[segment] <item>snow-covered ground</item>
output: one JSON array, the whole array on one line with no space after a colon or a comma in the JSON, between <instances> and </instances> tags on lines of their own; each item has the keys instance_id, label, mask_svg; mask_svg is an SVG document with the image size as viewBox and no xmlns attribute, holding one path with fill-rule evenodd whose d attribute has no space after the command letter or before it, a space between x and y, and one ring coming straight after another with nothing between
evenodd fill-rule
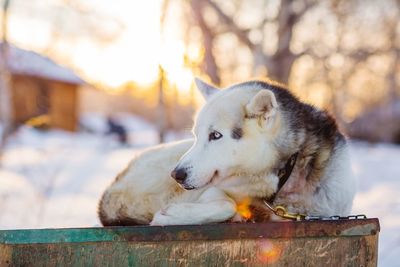
<instances>
[{"instance_id":1,"label":"snow-covered ground","mask_svg":"<svg viewBox=\"0 0 400 267\"><path fill-rule=\"evenodd\" d=\"M113 139L102 134L84 133L73 134L60 131L41 132L24 126L11 138L5 151L0 173L0 229L59 227L81 227L99 225L96 213L97 203L104 189L123 168L133 156L138 146L121 146ZM353 214L365 214L369 217L379 217L381 225L379 252L379 266L398 266L397 256L400 252L400 199L397 195L400 190L400 146L384 144L371 145L360 142L352 142L351 149L353 168L359 182L359 190L354 203ZM155 143L156 139L155 128L141 126L133 131L137 135L136 139L148 145ZM89 120L94 128L96 123L93 118ZM99 122L96 127L102 127ZM141 133L141 129L146 131Z\"/></svg>"},{"instance_id":2,"label":"snow-covered ground","mask_svg":"<svg viewBox=\"0 0 400 267\"><path fill-rule=\"evenodd\" d=\"M352 166L358 180L358 192L354 201L353 210L353 214L364 214L370 217L377 217L380 221L381 230L379 240L379 257L378 255L379 266L399 266L400 244L400 197L397 195L400 191L400 146L387 144L370 144L359 142L353 142L351 146Z\"/></svg>"}]
</instances>

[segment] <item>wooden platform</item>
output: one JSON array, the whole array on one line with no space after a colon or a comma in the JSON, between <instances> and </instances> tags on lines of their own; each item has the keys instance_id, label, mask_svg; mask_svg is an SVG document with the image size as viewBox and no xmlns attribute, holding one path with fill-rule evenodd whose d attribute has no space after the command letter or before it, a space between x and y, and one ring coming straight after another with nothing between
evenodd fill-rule
<instances>
[{"instance_id":1,"label":"wooden platform","mask_svg":"<svg viewBox=\"0 0 400 267\"><path fill-rule=\"evenodd\" d=\"M144 226L130 227L55 229L20 230L10 230L0 231L0 266L197 266L327 266L377 266L379 223L378 219L359 219L357 220L338 220L236 224L228 223L224 224L157 227Z\"/></svg>"}]
</instances>

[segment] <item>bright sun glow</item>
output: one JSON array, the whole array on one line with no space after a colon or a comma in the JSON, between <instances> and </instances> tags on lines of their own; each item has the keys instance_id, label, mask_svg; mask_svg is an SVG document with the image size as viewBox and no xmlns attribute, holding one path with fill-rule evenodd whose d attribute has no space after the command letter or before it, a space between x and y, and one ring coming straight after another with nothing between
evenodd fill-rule
<instances>
[{"instance_id":1,"label":"bright sun glow","mask_svg":"<svg viewBox=\"0 0 400 267\"><path fill-rule=\"evenodd\" d=\"M128 81L133 81L142 85L150 84L158 79L160 65L164 68L167 80L183 92L189 92L193 79L192 71L185 64L185 56L189 53L192 58L201 56L197 48L188 50L180 39L179 30L172 27L168 30L169 34L167 41L161 37L160 16L161 0L147 1L128 1L118 0L114 6L107 2L99 2L93 3L97 9L118 18L124 25L124 29L116 39L106 44L96 43L94 38L83 38L75 39L64 35L57 45L53 43L51 55L61 62L66 58L67 64L77 69L80 74L89 81L103 83L110 86L117 87ZM42 19L36 17L29 19L16 12L11 14L9 31L11 41L24 48L39 51L47 51L52 36L50 15ZM28 21L34 28L26 27Z\"/></svg>"},{"instance_id":2,"label":"bright sun glow","mask_svg":"<svg viewBox=\"0 0 400 267\"><path fill-rule=\"evenodd\" d=\"M189 92L191 84L193 80L193 75L189 68L185 67L184 57L186 53L185 45L182 41L178 40L172 40L166 42L161 49L160 59L160 63L166 73L168 80L179 89L187 93Z\"/></svg>"}]
</instances>

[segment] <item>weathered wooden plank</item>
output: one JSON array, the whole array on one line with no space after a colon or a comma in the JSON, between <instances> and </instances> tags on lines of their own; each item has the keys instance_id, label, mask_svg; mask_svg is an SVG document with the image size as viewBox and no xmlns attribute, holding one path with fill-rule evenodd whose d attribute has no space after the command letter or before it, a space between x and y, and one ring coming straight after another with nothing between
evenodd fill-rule
<instances>
[{"instance_id":1,"label":"weathered wooden plank","mask_svg":"<svg viewBox=\"0 0 400 267\"><path fill-rule=\"evenodd\" d=\"M122 227L100 228L22 230L0 231L0 266L197 266L376 266L377 262L379 223L376 219L360 220L301 222L274 222L258 224L225 224L190 226L147 227Z\"/></svg>"},{"instance_id":2,"label":"weathered wooden plank","mask_svg":"<svg viewBox=\"0 0 400 267\"><path fill-rule=\"evenodd\" d=\"M376 266L377 258L377 248L374 236L362 236L364 237L304 238L282 239L249 239L216 241L183 241L177 242L173 241L159 242L109 242L87 243L73 243L24 245L14 245L12 249L12 257L8 257L8 265L3 262L2 266L245 266L362 266Z\"/></svg>"},{"instance_id":3,"label":"weathered wooden plank","mask_svg":"<svg viewBox=\"0 0 400 267\"><path fill-rule=\"evenodd\" d=\"M50 229L22 230L14 230L0 231L0 243L9 244L41 243L78 242L130 241L165 241L202 240L213 240L247 238L280 238L303 237L354 236L370 235L379 231L379 223L377 219L360 219L358 220L345 220L282 222L252 223L230 223L207 225L197 225L169 226L165 227L157 226L150 227L146 226L124 227L88 228Z\"/></svg>"}]
</instances>

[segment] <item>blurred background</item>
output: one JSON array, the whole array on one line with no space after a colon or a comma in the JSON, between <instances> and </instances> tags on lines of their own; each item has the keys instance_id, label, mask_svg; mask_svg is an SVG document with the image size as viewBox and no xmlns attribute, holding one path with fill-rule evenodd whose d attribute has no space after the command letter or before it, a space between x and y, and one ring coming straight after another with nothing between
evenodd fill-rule
<instances>
[{"instance_id":1,"label":"blurred background","mask_svg":"<svg viewBox=\"0 0 400 267\"><path fill-rule=\"evenodd\" d=\"M327 110L335 116L342 130L351 138L353 169L359 181L359 192L355 198L354 212L381 219L380 265L395 265L395 255L400 252L400 200L396 197L400 184L400 1L346 0L264 0L163 0L141 1L117 0L113 2L102 0L0 0L0 228L68 227L97 225L96 206L102 192L140 147L189 137L194 112L202 105L202 99L194 87L193 77L198 76L221 87L252 78L270 78L287 84L300 99Z\"/></svg>"}]
</instances>

